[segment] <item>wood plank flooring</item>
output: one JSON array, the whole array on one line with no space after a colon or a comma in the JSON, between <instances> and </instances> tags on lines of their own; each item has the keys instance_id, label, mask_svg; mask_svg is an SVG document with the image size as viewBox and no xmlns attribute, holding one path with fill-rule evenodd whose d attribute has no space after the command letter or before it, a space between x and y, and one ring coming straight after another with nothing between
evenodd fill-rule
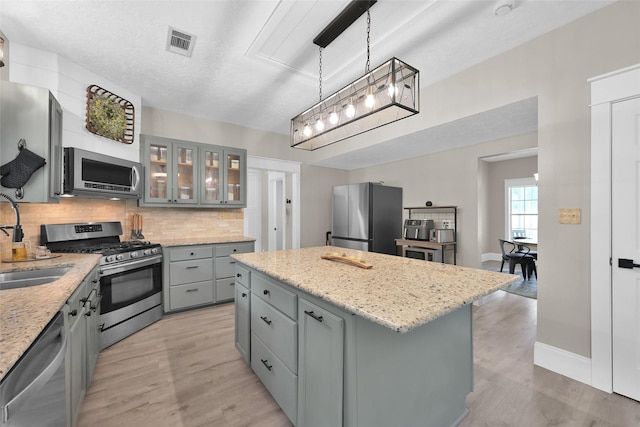
<instances>
[{"instance_id":1,"label":"wood plank flooring","mask_svg":"<svg viewBox=\"0 0 640 427\"><path fill-rule=\"evenodd\" d=\"M100 353L92 384L87 392L80 415L79 427L117 427L288 426L292 425L234 347L234 308L232 303L168 316ZM500 291L486 298L482 305L474 307L474 373L475 389L467 399L470 414L459 425L464 427L541 426L628 427L640 425L640 403L615 394L611 395L533 365L533 349L536 331L536 301Z\"/></svg>"}]
</instances>

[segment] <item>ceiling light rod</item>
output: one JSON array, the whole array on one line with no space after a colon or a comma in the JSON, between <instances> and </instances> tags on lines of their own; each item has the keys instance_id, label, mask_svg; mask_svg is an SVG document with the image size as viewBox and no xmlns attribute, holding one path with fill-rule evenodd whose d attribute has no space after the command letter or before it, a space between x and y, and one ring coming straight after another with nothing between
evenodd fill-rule
<instances>
[{"instance_id":1,"label":"ceiling light rod","mask_svg":"<svg viewBox=\"0 0 640 427\"><path fill-rule=\"evenodd\" d=\"M319 35L314 38L313 43L323 48L325 48L361 16L373 5L378 2L375 0L368 0L364 1L354 0L326 27L322 31Z\"/></svg>"}]
</instances>

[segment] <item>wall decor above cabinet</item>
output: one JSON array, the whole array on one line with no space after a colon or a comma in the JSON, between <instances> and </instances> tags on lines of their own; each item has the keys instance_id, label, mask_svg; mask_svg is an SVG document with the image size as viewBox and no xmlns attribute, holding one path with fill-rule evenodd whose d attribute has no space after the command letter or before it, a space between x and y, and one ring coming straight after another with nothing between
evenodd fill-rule
<instances>
[{"instance_id":1,"label":"wall decor above cabinet","mask_svg":"<svg viewBox=\"0 0 640 427\"><path fill-rule=\"evenodd\" d=\"M86 88L87 96L86 127L90 132L103 137L127 144L133 143L134 137L134 108L131 102L96 85L91 85Z\"/></svg>"},{"instance_id":2,"label":"wall decor above cabinet","mask_svg":"<svg viewBox=\"0 0 640 427\"><path fill-rule=\"evenodd\" d=\"M224 208L246 208L246 150L200 143L191 142L147 135L141 135L141 157L145 166L145 189L143 199L139 200L139 206L146 206Z\"/></svg>"}]
</instances>

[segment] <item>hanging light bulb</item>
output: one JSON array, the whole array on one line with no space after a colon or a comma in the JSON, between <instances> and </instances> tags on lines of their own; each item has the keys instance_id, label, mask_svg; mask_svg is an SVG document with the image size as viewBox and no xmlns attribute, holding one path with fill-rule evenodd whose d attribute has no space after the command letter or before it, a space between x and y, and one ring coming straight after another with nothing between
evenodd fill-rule
<instances>
[{"instance_id":1,"label":"hanging light bulb","mask_svg":"<svg viewBox=\"0 0 640 427\"><path fill-rule=\"evenodd\" d=\"M367 90L367 94L365 100L365 106L370 109L374 107L375 101L373 90L373 86L369 85Z\"/></svg>"},{"instance_id":2,"label":"hanging light bulb","mask_svg":"<svg viewBox=\"0 0 640 427\"><path fill-rule=\"evenodd\" d=\"M345 113L348 118L351 119L355 117L356 111L355 107L353 103L353 99L354 98L350 97L348 105L347 105Z\"/></svg>"},{"instance_id":3,"label":"hanging light bulb","mask_svg":"<svg viewBox=\"0 0 640 427\"><path fill-rule=\"evenodd\" d=\"M307 137L311 136L312 132L312 130L308 123L304 126L303 130L303 134L306 138Z\"/></svg>"},{"instance_id":4,"label":"hanging light bulb","mask_svg":"<svg viewBox=\"0 0 640 427\"><path fill-rule=\"evenodd\" d=\"M336 125L338 123L339 119L339 117L337 111L336 106L334 105L332 113L329 116L329 121L332 125Z\"/></svg>"},{"instance_id":5,"label":"hanging light bulb","mask_svg":"<svg viewBox=\"0 0 640 427\"><path fill-rule=\"evenodd\" d=\"M315 125L315 127L318 132L322 132L325 128L325 124L321 117L319 117L316 122Z\"/></svg>"}]
</instances>

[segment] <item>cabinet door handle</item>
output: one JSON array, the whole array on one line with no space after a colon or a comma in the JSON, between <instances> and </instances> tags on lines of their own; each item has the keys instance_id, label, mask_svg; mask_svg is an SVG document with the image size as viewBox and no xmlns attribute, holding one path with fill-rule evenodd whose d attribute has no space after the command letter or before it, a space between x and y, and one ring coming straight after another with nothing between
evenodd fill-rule
<instances>
[{"instance_id":1,"label":"cabinet door handle","mask_svg":"<svg viewBox=\"0 0 640 427\"><path fill-rule=\"evenodd\" d=\"M239 278L243 277L242 276L242 274L241 273L237 273L236 277L237 276Z\"/></svg>"},{"instance_id":2,"label":"cabinet door handle","mask_svg":"<svg viewBox=\"0 0 640 427\"><path fill-rule=\"evenodd\" d=\"M273 366L268 364L268 360L266 359L261 359L261 361L268 370L271 371Z\"/></svg>"},{"instance_id":3,"label":"cabinet door handle","mask_svg":"<svg viewBox=\"0 0 640 427\"><path fill-rule=\"evenodd\" d=\"M319 322L323 322L323 316L316 316L313 311L306 311L305 309L304 313L308 315L314 319Z\"/></svg>"},{"instance_id":4,"label":"cabinet door handle","mask_svg":"<svg viewBox=\"0 0 640 427\"><path fill-rule=\"evenodd\" d=\"M269 295L270 293L270 291L266 289L263 291L264 296L265 295Z\"/></svg>"},{"instance_id":5,"label":"cabinet door handle","mask_svg":"<svg viewBox=\"0 0 640 427\"><path fill-rule=\"evenodd\" d=\"M248 296L247 295L246 293L242 293L241 295L243 298Z\"/></svg>"},{"instance_id":6,"label":"cabinet door handle","mask_svg":"<svg viewBox=\"0 0 640 427\"><path fill-rule=\"evenodd\" d=\"M67 314L70 316L74 317L78 314L77 309L75 309L71 311Z\"/></svg>"},{"instance_id":7,"label":"cabinet door handle","mask_svg":"<svg viewBox=\"0 0 640 427\"><path fill-rule=\"evenodd\" d=\"M266 324L271 325L272 323L271 319L270 321L266 316L260 316L260 317Z\"/></svg>"},{"instance_id":8,"label":"cabinet door handle","mask_svg":"<svg viewBox=\"0 0 640 427\"><path fill-rule=\"evenodd\" d=\"M193 288L195 289L187 289L186 291L187 293L196 292L198 291L198 288Z\"/></svg>"}]
</instances>

